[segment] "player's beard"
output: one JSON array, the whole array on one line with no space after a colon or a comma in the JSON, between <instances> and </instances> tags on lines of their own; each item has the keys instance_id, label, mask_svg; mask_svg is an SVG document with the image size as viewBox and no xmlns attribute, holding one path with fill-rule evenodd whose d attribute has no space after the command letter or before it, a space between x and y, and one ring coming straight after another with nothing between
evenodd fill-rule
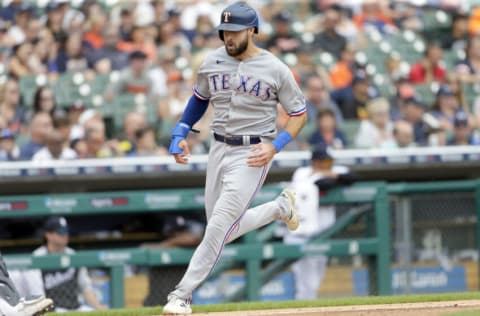
<instances>
[{"instance_id":1,"label":"player's beard","mask_svg":"<svg viewBox=\"0 0 480 316\"><path fill-rule=\"evenodd\" d=\"M249 41L248 40L248 36L249 35L245 36L244 40L239 43L238 45L233 45L233 47L228 47L227 43L225 43L225 48L229 56L235 57L240 55L244 53L247 50Z\"/></svg>"}]
</instances>

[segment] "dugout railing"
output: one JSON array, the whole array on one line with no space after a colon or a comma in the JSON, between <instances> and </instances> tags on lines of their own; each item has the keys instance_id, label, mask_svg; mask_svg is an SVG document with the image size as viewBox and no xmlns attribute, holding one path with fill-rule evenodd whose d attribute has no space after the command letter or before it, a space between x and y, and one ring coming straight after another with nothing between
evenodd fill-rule
<instances>
[{"instance_id":1,"label":"dugout railing","mask_svg":"<svg viewBox=\"0 0 480 316\"><path fill-rule=\"evenodd\" d=\"M247 282L245 288L240 289L229 299L234 300L242 299L257 300L261 286L287 265L299 257L321 253L332 256L347 256L362 254L368 258L370 282L370 293L383 295L392 293L390 277L390 265L392 261L392 236L399 232L392 232L391 221L397 225L403 220L395 217L391 220L389 204L394 206L397 212L408 219L402 229L395 227L397 231L408 231L412 229L412 203L414 196L425 196L431 198L448 197L453 193L466 193L471 197L474 220L476 250L480 244L480 229L477 219L480 215L480 180L463 180L388 184L381 182L361 182L351 186L331 191L321 202L328 204L357 203L354 207L340 217L334 226L304 246L286 245L279 242L268 242L273 227L268 226L264 229L247 235L241 242L226 247L222 262L239 262L244 264L247 275ZM27 218L57 214L69 215L94 214L145 211L157 212L177 210L200 211L203 207L203 189L184 189L182 190L158 190L46 195L1 197L0 202L3 210L0 214L0 218ZM126 264L145 266L188 264L193 249L173 249L151 250L136 248L112 250L80 251L73 255L52 255L40 257L33 257L29 255L5 255L8 267L12 269L27 269L31 268L50 269L85 266L110 269L110 307L124 307L124 268ZM330 239L330 237L348 226L359 217L363 217L366 228L366 238L344 239ZM282 190L282 185L266 185L256 198L255 204L262 203L275 197ZM128 198L129 204L114 205L111 201ZM228 268L229 264L223 264L213 273L218 275L222 270ZM408 258L411 249L403 247L402 257ZM396 241L408 241L408 233ZM462 215L458 209L455 214ZM267 266L261 264L267 261Z\"/></svg>"},{"instance_id":2,"label":"dugout railing","mask_svg":"<svg viewBox=\"0 0 480 316\"><path fill-rule=\"evenodd\" d=\"M265 260L294 260L303 256L318 254L349 256L360 254L368 257L373 282L370 282L372 294L390 294L390 276L388 272L390 260L390 250L389 215L386 184L381 182L359 183L349 187L334 190L324 199L325 203L372 203L373 209L366 221L370 235L360 239L315 240L306 245L286 245L280 242L265 242L266 238L258 237L264 235L269 236L263 231L248 234L240 243L227 246L223 254L223 260L229 261L244 262L247 276L246 296L247 300L258 300L261 286L261 263ZM0 212L0 218L16 218L59 214L72 216L77 215L145 211L159 212L169 210L203 210L203 189L185 189L183 190L161 190L110 192L82 194L65 194L0 197L0 204L7 208L14 206L11 210ZM53 269L84 266L109 269L111 298L110 306L116 308L124 306L124 268L125 264L149 266L188 264L194 250L177 248L157 250L133 248L126 249L86 251L79 251L72 255L52 255L37 257L29 255L6 255L5 260L9 269ZM273 199L282 189L282 185L266 185L253 203L258 204ZM111 202L120 199L127 199L129 203L116 204ZM336 227L343 226L349 219L337 221Z\"/></svg>"}]
</instances>

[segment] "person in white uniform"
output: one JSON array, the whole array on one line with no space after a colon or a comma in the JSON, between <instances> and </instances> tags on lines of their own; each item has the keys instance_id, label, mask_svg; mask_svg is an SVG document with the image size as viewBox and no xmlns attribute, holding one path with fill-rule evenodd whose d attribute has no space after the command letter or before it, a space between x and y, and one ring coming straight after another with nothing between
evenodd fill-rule
<instances>
[{"instance_id":1,"label":"person in white uniform","mask_svg":"<svg viewBox=\"0 0 480 316\"><path fill-rule=\"evenodd\" d=\"M285 244L305 244L326 229L330 227L335 223L336 215L335 205L320 206L320 198L330 189L343 184L348 184L353 182L353 175L346 166L334 166L332 157L325 146L320 145L312 150L311 165L306 167L300 167L294 172L290 186L296 193L296 208L301 210L300 217L300 224L298 229L294 231L288 231L284 238ZM292 265L292 271L295 277L295 287L296 285L295 298L298 300L316 299L318 292L326 271L328 259L326 255L315 255L303 257Z\"/></svg>"}]
</instances>

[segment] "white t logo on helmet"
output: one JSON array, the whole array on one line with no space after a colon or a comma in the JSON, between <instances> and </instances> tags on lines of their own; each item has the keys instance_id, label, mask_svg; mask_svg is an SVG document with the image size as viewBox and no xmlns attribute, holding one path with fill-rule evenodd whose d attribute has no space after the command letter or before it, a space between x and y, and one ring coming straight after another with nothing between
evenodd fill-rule
<instances>
[{"instance_id":1,"label":"white t logo on helmet","mask_svg":"<svg viewBox=\"0 0 480 316\"><path fill-rule=\"evenodd\" d=\"M225 12L223 13L224 17L224 23L228 23L229 21L229 17L231 16L231 12Z\"/></svg>"}]
</instances>

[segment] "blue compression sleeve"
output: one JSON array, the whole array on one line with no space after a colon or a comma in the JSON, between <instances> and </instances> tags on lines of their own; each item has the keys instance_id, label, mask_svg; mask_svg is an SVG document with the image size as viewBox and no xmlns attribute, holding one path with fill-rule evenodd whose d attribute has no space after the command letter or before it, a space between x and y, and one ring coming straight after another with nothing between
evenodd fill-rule
<instances>
[{"instance_id":1,"label":"blue compression sleeve","mask_svg":"<svg viewBox=\"0 0 480 316\"><path fill-rule=\"evenodd\" d=\"M280 133L272 142L278 154L293 138L289 132L284 130L285 131L280 132Z\"/></svg>"},{"instance_id":2,"label":"blue compression sleeve","mask_svg":"<svg viewBox=\"0 0 480 316\"><path fill-rule=\"evenodd\" d=\"M201 118L208 108L209 100L202 100L192 95L188 102L184 112L180 120L182 122L188 124L191 128Z\"/></svg>"},{"instance_id":3,"label":"blue compression sleeve","mask_svg":"<svg viewBox=\"0 0 480 316\"><path fill-rule=\"evenodd\" d=\"M183 151L179 146L180 141L184 140L187 136L191 128L190 126L185 123L178 121L172 131L172 140L169 147L169 153L172 154L179 154L183 152Z\"/></svg>"},{"instance_id":4,"label":"blue compression sleeve","mask_svg":"<svg viewBox=\"0 0 480 316\"><path fill-rule=\"evenodd\" d=\"M187 104L186 108L181 118L174 127L172 131L172 140L169 147L169 154L179 154L184 151L178 146L181 140L185 139L190 131L192 126L202 117L208 107L209 101L207 100L202 100L192 95Z\"/></svg>"}]
</instances>

